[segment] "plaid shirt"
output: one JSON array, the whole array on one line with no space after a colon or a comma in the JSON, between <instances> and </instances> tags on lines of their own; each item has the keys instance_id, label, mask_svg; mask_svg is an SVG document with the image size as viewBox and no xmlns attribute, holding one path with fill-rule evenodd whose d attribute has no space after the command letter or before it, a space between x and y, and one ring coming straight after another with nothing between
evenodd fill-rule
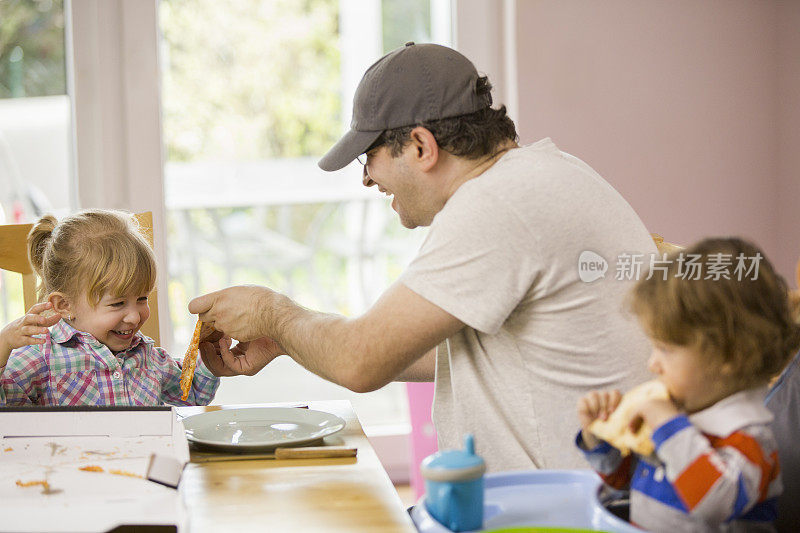
<instances>
[{"instance_id":1,"label":"plaid shirt","mask_svg":"<svg viewBox=\"0 0 800 533\"><path fill-rule=\"evenodd\" d=\"M50 328L45 336L46 344L26 346L13 351L5 367L0 369L0 406L41 405L160 405L165 403L175 405L207 405L213 399L220 379L212 375L199 359L188 399L182 402L180 385L181 363L172 358L164 349L154 346L154 341L138 332L134 338L130 348L116 354L90 334L76 330L62 320Z\"/></svg>"}]
</instances>

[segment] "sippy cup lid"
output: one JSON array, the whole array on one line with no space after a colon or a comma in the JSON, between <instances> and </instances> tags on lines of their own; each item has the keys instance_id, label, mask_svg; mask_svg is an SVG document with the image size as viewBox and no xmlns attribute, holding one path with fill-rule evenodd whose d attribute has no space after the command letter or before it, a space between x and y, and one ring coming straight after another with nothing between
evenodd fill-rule
<instances>
[{"instance_id":1,"label":"sippy cup lid","mask_svg":"<svg viewBox=\"0 0 800 533\"><path fill-rule=\"evenodd\" d=\"M472 434L468 434L465 438L465 450L447 450L439 451L425 458L421 465L421 473L425 479L433 481L467 481L481 477L485 473L486 467L484 461L474 450L474 438Z\"/></svg>"}]
</instances>

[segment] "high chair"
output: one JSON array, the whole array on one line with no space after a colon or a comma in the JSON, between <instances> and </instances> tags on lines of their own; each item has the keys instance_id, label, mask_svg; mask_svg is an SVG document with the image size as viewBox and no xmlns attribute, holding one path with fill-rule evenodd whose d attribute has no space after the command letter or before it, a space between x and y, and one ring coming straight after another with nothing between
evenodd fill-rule
<instances>
[{"instance_id":1,"label":"high chair","mask_svg":"<svg viewBox=\"0 0 800 533\"><path fill-rule=\"evenodd\" d=\"M21 274L22 279L24 307L26 311L39 301L36 295L36 277L29 262L27 250L27 236L33 225L29 224L12 224L10 225L0 225L0 269ZM149 296L150 317L141 329L142 333L155 341L156 346L160 346L160 338L157 291L155 287ZM152 212L134 214L139 223L142 231L152 248L153 244L153 231Z\"/></svg>"}]
</instances>

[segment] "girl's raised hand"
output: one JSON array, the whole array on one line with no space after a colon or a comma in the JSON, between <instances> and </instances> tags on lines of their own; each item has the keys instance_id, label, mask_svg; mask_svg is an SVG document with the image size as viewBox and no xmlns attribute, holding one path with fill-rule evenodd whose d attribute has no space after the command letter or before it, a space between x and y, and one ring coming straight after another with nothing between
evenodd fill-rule
<instances>
[{"instance_id":1,"label":"girl's raised hand","mask_svg":"<svg viewBox=\"0 0 800 533\"><path fill-rule=\"evenodd\" d=\"M0 331L0 367L5 366L12 350L28 345L43 344L46 340L33 336L46 333L49 327L59 322L61 316L55 313L51 316L46 317L41 314L53 308L50 302L36 304L29 309L26 315L10 323Z\"/></svg>"}]
</instances>

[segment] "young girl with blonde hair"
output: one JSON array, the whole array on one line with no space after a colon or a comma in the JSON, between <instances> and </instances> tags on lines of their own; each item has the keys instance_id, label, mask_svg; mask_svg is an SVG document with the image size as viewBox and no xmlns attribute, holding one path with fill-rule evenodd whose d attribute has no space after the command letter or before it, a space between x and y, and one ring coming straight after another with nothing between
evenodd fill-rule
<instances>
[{"instance_id":1,"label":"young girl with blonde hair","mask_svg":"<svg viewBox=\"0 0 800 533\"><path fill-rule=\"evenodd\" d=\"M139 331L150 315L148 296L155 286L156 268L154 255L132 214L108 210L85 210L58 221L54 216L43 216L28 235L29 260L40 279L39 302L24 316L0 330L0 405L159 405L165 403L176 405L206 405L213 399L220 380L198 362L188 399L181 401L180 364Z\"/></svg>"}]
</instances>

